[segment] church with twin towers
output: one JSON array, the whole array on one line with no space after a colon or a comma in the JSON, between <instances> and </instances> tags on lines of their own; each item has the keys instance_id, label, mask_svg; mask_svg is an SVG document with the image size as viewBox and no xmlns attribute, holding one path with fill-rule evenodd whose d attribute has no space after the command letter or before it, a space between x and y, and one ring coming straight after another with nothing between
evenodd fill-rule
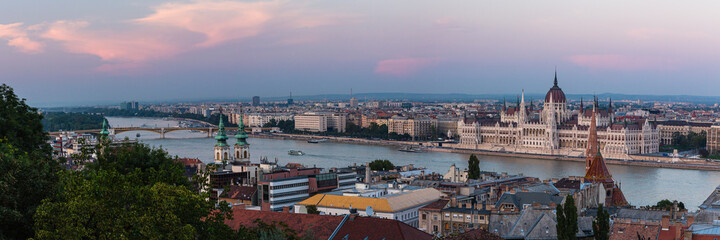
<instances>
[{"instance_id":1,"label":"church with twin towers","mask_svg":"<svg viewBox=\"0 0 720 240\"><path fill-rule=\"evenodd\" d=\"M559 86L556 71L553 85L545 96L542 107L537 109L531 103L527 103L523 92L514 107L510 107L504 102L498 117L491 118L474 116L461 118L458 123L459 148L471 149L552 155L559 155L575 157L585 157L588 143L592 114L596 116L597 137L600 150L604 157L618 159L628 159L629 155L655 153L659 151L659 131L647 118L631 122L616 122L611 99L606 105L601 106L596 97L586 106L581 98L579 108L570 110L565 94Z\"/></svg>"}]
</instances>

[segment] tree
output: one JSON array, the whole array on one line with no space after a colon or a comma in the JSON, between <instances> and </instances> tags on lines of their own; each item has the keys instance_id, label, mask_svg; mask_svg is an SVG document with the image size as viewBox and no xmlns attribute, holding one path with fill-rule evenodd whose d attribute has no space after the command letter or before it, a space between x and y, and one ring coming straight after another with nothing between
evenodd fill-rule
<instances>
[{"instance_id":1,"label":"tree","mask_svg":"<svg viewBox=\"0 0 720 240\"><path fill-rule=\"evenodd\" d=\"M262 127L266 128L273 127L278 127L278 122L275 118L271 118L268 122L263 125Z\"/></svg>"},{"instance_id":2,"label":"tree","mask_svg":"<svg viewBox=\"0 0 720 240\"><path fill-rule=\"evenodd\" d=\"M48 155L50 154L51 148L46 142L48 138L41 123L42 115L37 113L38 109L30 107L25 103L25 99L19 99L15 94L12 88L4 84L0 85L0 127L0 137L8 144L23 152L27 152L40 151Z\"/></svg>"},{"instance_id":3,"label":"tree","mask_svg":"<svg viewBox=\"0 0 720 240\"><path fill-rule=\"evenodd\" d=\"M576 234L578 230L577 214L577 210L572 195L568 195L565 200L565 204L559 204L556 209L557 219L556 230L557 228L557 236L559 240L569 240L576 239Z\"/></svg>"},{"instance_id":4,"label":"tree","mask_svg":"<svg viewBox=\"0 0 720 240\"><path fill-rule=\"evenodd\" d=\"M667 199L665 199L660 201L655 205L651 207L661 209L668 211L672 210L672 209L677 201L671 201ZM677 205L680 211L685 209L684 203L680 202L678 202Z\"/></svg>"},{"instance_id":5,"label":"tree","mask_svg":"<svg viewBox=\"0 0 720 240\"><path fill-rule=\"evenodd\" d=\"M610 226L609 221L609 213L604 209L602 204L599 204L598 209L597 216L593 221L593 230L595 235L595 239L598 240L608 240L609 238L609 230Z\"/></svg>"},{"instance_id":6,"label":"tree","mask_svg":"<svg viewBox=\"0 0 720 240\"><path fill-rule=\"evenodd\" d=\"M25 99L19 99L8 85L2 84L0 88L0 239L26 239L33 236L33 215L43 199L54 194L57 190L58 172L61 168L59 162L51 158L51 148L47 142L47 135L43 132L43 128L41 123L42 115L38 114L36 109L30 107L25 103Z\"/></svg>"},{"instance_id":7,"label":"tree","mask_svg":"<svg viewBox=\"0 0 720 240\"><path fill-rule=\"evenodd\" d=\"M196 239L229 237L233 232L223 221L231 216L229 207L222 204L216 207L214 203L208 200L207 193L199 194L182 175L184 171L181 165L171 160L167 153L159 149L152 149L142 144L128 144L118 147L101 149L96 162L87 165L85 171L63 172L59 182L62 191L47 199L39 206L35 215L36 239L86 239L111 238L152 239L163 238Z\"/></svg>"},{"instance_id":8,"label":"tree","mask_svg":"<svg viewBox=\"0 0 720 240\"><path fill-rule=\"evenodd\" d=\"M556 226L557 238L560 240L566 240L565 238L565 234L567 226L566 225L566 221L563 209L562 204L558 204L556 207L556 219L557 223Z\"/></svg>"},{"instance_id":9,"label":"tree","mask_svg":"<svg viewBox=\"0 0 720 240\"><path fill-rule=\"evenodd\" d=\"M473 154L472 154L469 159L468 164L469 162L468 173L468 178L471 179L478 179L480 178L480 174L479 161L477 157Z\"/></svg>"},{"instance_id":10,"label":"tree","mask_svg":"<svg viewBox=\"0 0 720 240\"><path fill-rule=\"evenodd\" d=\"M39 153L35 151L31 153L26 153L8 144L0 139L0 239L26 239L33 236L33 216L38 205L40 205L42 200L57 192L57 185L58 177L57 173L60 169L60 165L55 161L51 159L43 153Z\"/></svg>"},{"instance_id":11,"label":"tree","mask_svg":"<svg viewBox=\"0 0 720 240\"><path fill-rule=\"evenodd\" d=\"M369 164L372 171L387 171L395 169L395 166L388 160L382 160L378 159L373 161Z\"/></svg>"},{"instance_id":12,"label":"tree","mask_svg":"<svg viewBox=\"0 0 720 240\"><path fill-rule=\"evenodd\" d=\"M313 205L308 205L307 207L306 205L306 209L308 214L312 214L319 215L320 213L321 212L317 210L317 206Z\"/></svg>"}]
</instances>

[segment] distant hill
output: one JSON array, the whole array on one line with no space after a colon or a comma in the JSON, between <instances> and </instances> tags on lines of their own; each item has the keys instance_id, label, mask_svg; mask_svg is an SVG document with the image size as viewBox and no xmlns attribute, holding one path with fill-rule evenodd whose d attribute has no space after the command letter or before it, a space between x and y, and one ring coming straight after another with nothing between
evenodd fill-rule
<instances>
[{"instance_id":1,"label":"distant hill","mask_svg":"<svg viewBox=\"0 0 720 240\"><path fill-rule=\"evenodd\" d=\"M472 94L450 93L443 94L429 93L360 93L352 95L362 102L366 100L371 101L375 100L392 101L436 102L472 102L476 100L488 100L488 99L501 101L504 99L510 103L515 102L519 94ZM720 97L713 96L671 95L652 95L603 93L595 95L602 101L612 97L613 101L628 100L641 100L647 102L655 101L666 102L685 102L699 104L711 104L720 103ZM245 97L238 99L223 98L211 99L187 99L183 100L179 99L173 100L145 102L140 102L140 104L178 103L181 102L189 103L208 102L251 102L251 97ZM323 94L317 95L292 96L295 101L346 101L350 99L350 94ZM572 101L582 98L588 100L592 100L593 94L569 94L565 96ZM545 94L531 93L525 93L526 101L544 99ZM287 100L288 96L278 97L267 97L261 96L261 101L279 101L283 102ZM91 106L110 106L119 104L119 102L115 104L102 103L90 104L85 104L84 107ZM49 111L63 111L63 107L47 107L42 110Z\"/></svg>"},{"instance_id":2,"label":"distant hill","mask_svg":"<svg viewBox=\"0 0 720 240\"><path fill-rule=\"evenodd\" d=\"M368 100L401 100L426 102L445 101L471 102L475 100L490 99L501 100L504 98L509 102L514 102L519 95L511 94L470 94L450 93L446 94L404 93L360 93L354 95L359 101ZM614 100L633 100L671 102L683 102L709 104L720 103L720 97L714 96L669 95L652 95L603 93L594 95L603 100L610 98ZM318 101L326 100L330 101L347 100L350 98L350 94L326 94L322 95L293 96L295 101L305 101L307 100ZM569 94L565 96L571 100L579 100L581 97L588 100L592 99L593 94ZM544 99L545 94L530 93L525 93L526 101ZM261 101L285 101L288 97L261 97ZM251 101L249 97L240 101Z\"/></svg>"}]
</instances>

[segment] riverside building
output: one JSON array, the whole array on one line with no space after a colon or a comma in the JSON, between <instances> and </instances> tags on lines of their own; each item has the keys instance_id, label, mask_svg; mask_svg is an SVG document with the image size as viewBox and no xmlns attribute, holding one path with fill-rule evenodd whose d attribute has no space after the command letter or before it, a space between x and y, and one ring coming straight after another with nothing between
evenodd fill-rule
<instances>
[{"instance_id":1,"label":"riverside building","mask_svg":"<svg viewBox=\"0 0 720 240\"><path fill-rule=\"evenodd\" d=\"M489 118L466 117L458 121L458 130L460 137L457 147L461 148L552 155L563 155L575 157L582 157L588 144L591 115L596 112L596 125L600 150L604 156L610 158L625 159L634 154L642 154L657 153L659 149L660 138L658 128L645 119L632 123L614 121L614 114L611 100L606 109L600 109L595 98L592 111L585 110L581 99L579 111L575 112L570 110L564 93L558 85L556 73L553 87L547 92L542 109L533 109L532 104L528 105L525 101L524 94L518 99L516 107L508 108L504 103L499 118Z\"/></svg>"}]
</instances>

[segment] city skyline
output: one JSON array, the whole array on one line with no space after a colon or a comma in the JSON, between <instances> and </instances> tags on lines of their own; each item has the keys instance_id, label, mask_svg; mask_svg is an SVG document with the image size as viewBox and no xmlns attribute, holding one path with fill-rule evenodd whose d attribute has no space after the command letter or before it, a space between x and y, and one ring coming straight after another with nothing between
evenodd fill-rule
<instances>
[{"instance_id":1,"label":"city skyline","mask_svg":"<svg viewBox=\"0 0 720 240\"><path fill-rule=\"evenodd\" d=\"M581 3L559 1L520 3L475 1L448 3L424 1L367 1L341 4L330 1L186 1L171 3L167 1L129 1L106 3L75 0L63 3L44 1L6 3L0 14L0 78L35 105L69 105L118 102L128 100L151 101L248 98L254 96L285 96L291 91L298 96L349 92L349 87L359 93L394 92L419 93L516 94L523 88L530 93L542 93L551 85L554 69L558 68L559 85L568 93L585 94L600 93L717 96L712 90L720 86L716 64L720 50L712 44L720 38L713 27L715 1L678 4L673 2L625 2Z\"/></svg>"}]
</instances>

